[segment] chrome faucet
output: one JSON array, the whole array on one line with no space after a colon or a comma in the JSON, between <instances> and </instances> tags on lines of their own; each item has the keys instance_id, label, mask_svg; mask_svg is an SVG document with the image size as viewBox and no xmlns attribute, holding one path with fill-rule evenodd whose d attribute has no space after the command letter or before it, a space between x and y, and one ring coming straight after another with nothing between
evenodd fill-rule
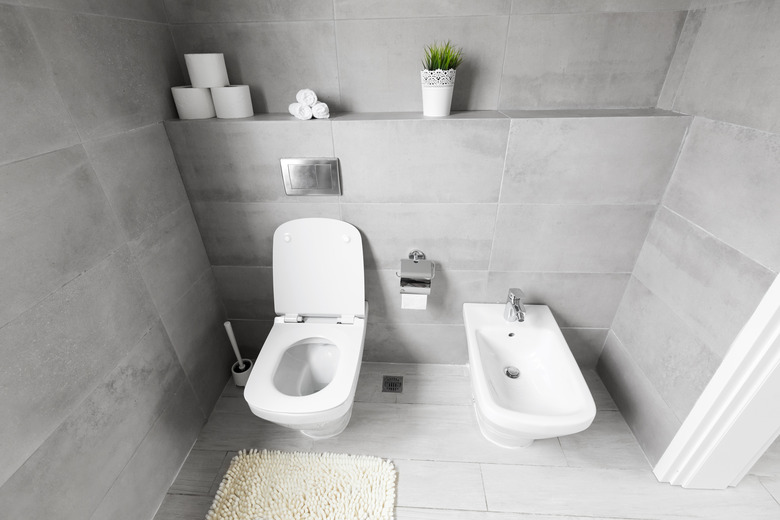
<instances>
[{"instance_id":1,"label":"chrome faucet","mask_svg":"<svg viewBox=\"0 0 780 520\"><path fill-rule=\"evenodd\" d=\"M509 322L517 321L522 322L525 320L526 311L522 301L525 296L522 290L518 288L510 288L508 294L504 312L504 319Z\"/></svg>"}]
</instances>

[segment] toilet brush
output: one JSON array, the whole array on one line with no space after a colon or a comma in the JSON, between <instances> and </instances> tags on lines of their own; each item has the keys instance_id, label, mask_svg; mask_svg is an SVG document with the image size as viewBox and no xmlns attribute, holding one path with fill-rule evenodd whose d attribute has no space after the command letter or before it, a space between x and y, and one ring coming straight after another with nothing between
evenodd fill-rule
<instances>
[{"instance_id":1,"label":"toilet brush","mask_svg":"<svg viewBox=\"0 0 780 520\"><path fill-rule=\"evenodd\" d=\"M249 377L252 367L252 361L241 357L231 324L229 321L223 322L226 330L232 347L237 360L237 362L232 365L232 374L235 385L241 387L245 386Z\"/></svg>"}]
</instances>

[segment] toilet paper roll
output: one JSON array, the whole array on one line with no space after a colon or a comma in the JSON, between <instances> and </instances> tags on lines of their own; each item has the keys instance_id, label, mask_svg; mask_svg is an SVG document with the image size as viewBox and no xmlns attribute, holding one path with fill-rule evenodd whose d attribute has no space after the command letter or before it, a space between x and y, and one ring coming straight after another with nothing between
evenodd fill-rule
<instances>
[{"instance_id":1,"label":"toilet paper roll","mask_svg":"<svg viewBox=\"0 0 780 520\"><path fill-rule=\"evenodd\" d=\"M413 294L401 294L401 308L404 309L421 310L425 310L427 306L427 295Z\"/></svg>"},{"instance_id":2,"label":"toilet paper roll","mask_svg":"<svg viewBox=\"0 0 780 520\"><path fill-rule=\"evenodd\" d=\"M210 90L206 88L195 88L188 86L178 86L171 88L172 93L178 114L180 119L199 119L214 118L216 114Z\"/></svg>"},{"instance_id":3,"label":"toilet paper roll","mask_svg":"<svg viewBox=\"0 0 780 520\"><path fill-rule=\"evenodd\" d=\"M202 88L209 88L227 86L229 82L224 59L223 53L201 53L199 54L184 54L185 61L190 78L193 87Z\"/></svg>"},{"instance_id":4,"label":"toilet paper roll","mask_svg":"<svg viewBox=\"0 0 780 520\"><path fill-rule=\"evenodd\" d=\"M212 96L216 112L217 118L242 118L254 115L249 88L248 85L230 85L232 86L219 87L211 89Z\"/></svg>"}]
</instances>

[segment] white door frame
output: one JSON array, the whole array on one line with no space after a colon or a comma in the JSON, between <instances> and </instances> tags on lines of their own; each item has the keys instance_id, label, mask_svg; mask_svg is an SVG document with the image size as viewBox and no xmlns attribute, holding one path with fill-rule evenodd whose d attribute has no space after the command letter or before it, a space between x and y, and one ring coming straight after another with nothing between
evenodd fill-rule
<instances>
[{"instance_id":1,"label":"white door frame","mask_svg":"<svg viewBox=\"0 0 780 520\"><path fill-rule=\"evenodd\" d=\"M687 488L720 489L737 485L744 476L780 433L780 275L774 281L753 314L735 339L720 366L653 470L658 480Z\"/></svg>"}]
</instances>

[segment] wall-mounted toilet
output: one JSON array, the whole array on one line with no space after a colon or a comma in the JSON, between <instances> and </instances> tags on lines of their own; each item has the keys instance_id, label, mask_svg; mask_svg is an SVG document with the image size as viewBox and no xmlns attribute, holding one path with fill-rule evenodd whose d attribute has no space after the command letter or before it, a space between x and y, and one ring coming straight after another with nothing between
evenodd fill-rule
<instances>
[{"instance_id":1,"label":"wall-mounted toilet","mask_svg":"<svg viewBox=\"0 0 780 520\"><path fill-rule=\"evenodd\" d=\"M363 255L361 235L354 226L339 220L319 218L308 218L290 221L278 227L273 236L273 286L276 317L244 390L244 397L254 415L283 426L298 430L311 438L327 438L341 433L349 422L362 358L368 308L365 298Z\"/></svg>"}]
</instances>

